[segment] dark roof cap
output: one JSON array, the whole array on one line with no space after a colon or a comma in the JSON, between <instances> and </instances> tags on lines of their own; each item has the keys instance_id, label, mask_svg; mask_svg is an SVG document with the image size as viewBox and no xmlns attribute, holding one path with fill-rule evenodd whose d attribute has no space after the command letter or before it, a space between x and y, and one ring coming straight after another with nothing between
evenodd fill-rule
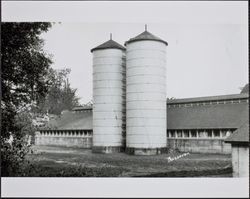
<instances>
[{"instance_id":1,"label":"dark roof cap","mask_svg":"<svg viewBox=\"0 0 250 199\"><path fill-rule=\"evenodd\" d=\"M152 34L146 30L144 32L133 38L132 38L129 40L125 42L125 46L129 43L136 42L134 41L149 40L158 41L162 42L167 45L169 44L167 42Z\"/></svg>"},{"instance_id":2,"label":"dark roof cap","mask_svg":"<svg viewBox=\"0 0 250 199\"><path fill-rule=\"evenodd\" d=\"M117 49L126 50L123 46L111 39L106 42L92 49L91 48L91 52L96 51L94 50L109 49Z\"/></svg>"}]
</instances>

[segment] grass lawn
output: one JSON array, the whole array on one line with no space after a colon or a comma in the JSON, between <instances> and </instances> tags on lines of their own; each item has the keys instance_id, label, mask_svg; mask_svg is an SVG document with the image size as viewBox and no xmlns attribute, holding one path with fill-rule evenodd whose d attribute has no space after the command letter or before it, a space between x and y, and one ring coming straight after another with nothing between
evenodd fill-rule
<instances>
[{"instance_id":1,"label":"grass lawn","mask_svg":"<svg viewBox=\"0 0 250 199\"><path fill-rule=\"evenodd\" d=\"M231 155L211 154L188 154L176 160L169 161L169 157L173 158L184 154L174 151L168 154L164 154L155 156L134 156L123 153L109 154L94 154L88 149L80 149L59 147L37 146L33 146L34 154L29 154L27 158L33 165L33 167L28 169L31 170L25 175L32 177L44 176L49 177L231 177L232 175Z\"/></svg>"}]
</instances>

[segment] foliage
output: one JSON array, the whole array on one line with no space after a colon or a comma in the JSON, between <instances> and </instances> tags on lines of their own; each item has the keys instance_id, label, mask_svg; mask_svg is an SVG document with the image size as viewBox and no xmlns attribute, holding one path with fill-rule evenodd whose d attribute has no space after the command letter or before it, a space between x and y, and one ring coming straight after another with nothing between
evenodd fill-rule
<instances>
[{"instance_id":1,"label":"foliage","mask_svg":"<svg viewBox=\"0 0 250 199\"><path fill-rule=\"evenodd\" d=\"M68 76L70 72L70 69L66 69L58 70L50 69L49 73L48 78L50 85L48 93L46 97L41 99L39 103L39 112L54 114L59 115L64 110L70 110L74 107L79 105L79 99L76 95L76 89L71 88L69 83L68 82Z\"/></svg>"},{"instance_id":2,"label":"foliage","mask_svg":"<svg viewBox=\"0 0 250 199\"><path fill-rule=\"evenodd\" d=\"M34 22L36 23L1 23L1 50L2 72L1 85L2 93L1 108L2 112L1 139L1 170L3 176L10 176L20 172L20 168L24 161L24 157L29 150L27 146L25 135L33 132L31 125L31 121L30 117L22 112L27 106L36 103L40 96L44 96L46 94L48 87L48 81L46 77L49 71L49 68L52 62L51 57L44 52L42 48L44 41L39 37L41 33L46 32L51 27L50 23ZM10 138L14 138L12 142L8 142Z\"/></svg>"},{"instance_id":3,"label":"foliage","mask_svg":"<svg viewBox=\"0 0 250 199\"><path fill-rule=\"evenodd\" d=\"M45 78L48 72L48 68L52 62L46 53L42 50L43 44L43 40L38 37L42 32L47 31L50 26L50 23L2 23L2 36L1 40L2 46L1 52L2 56L2 82L3 102L7 103L8 102L14 106L18 107L24 103L28 103L32 101L37 99L38 95L46 94L47 83Z\"/></svg>"},{"instance_id":4,"label":"foliage","mask_svg":"<svg viewBox=\"0 0 250 199\"><path fill-rule=\"evenodd\" d=\"M35 127L32 123L32 114L30 114L26 109L21 112L17 113L15 116L14 122L17 134L10 133L10 137L7 139L3 137L1 144L2 144L1 153L1 163L3 170L4 168L3 175L4 176L9 176L22 175L23 171L22 169L23 169L24 164L29 164L29 162L25 161L25 157L28 152L31 152L29 140L28 138L33 135L35 131Z\"/></svg>"},{"instance_id":5,"label":"foliage","mask_svg":"<svg viewBox=\"0 0 250 199\"><path fill-rule=\"evenodd\" d=\"M1 166L2 176L6 177L11 176L15 176L22 175L22 168L24 164L28 164L29 163L25 161L25 157L26 155L30 150L30 149L25 138L26 137L18 138L14 136L13 138L14 138L12 142L1 142Z\"/></svg>"}]
</instances>

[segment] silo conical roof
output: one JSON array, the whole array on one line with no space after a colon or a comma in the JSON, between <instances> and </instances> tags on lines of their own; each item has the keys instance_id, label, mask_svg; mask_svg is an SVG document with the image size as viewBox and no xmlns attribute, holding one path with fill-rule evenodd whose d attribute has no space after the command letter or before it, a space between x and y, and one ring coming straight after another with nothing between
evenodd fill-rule
<instances>
[{"instance_id":1,"label":"silo conical roof","mask_svg":"<svg viewBox=\"0 0 250 199\"><path fill-rule=\"evenodd\" d=\"M124 46L123 46L111 39L98 46L92 49L91 48L91 52L96 51L94 50L107 49L117 49L126 50Z\"/></svg>"},{"instance_id":2,"label":"silo conical roof","mask_svg":"<svg viewBox=\"0 0 250 199\"><path fill-rule=\"evenodd\" d=\"M126 45L126 44L131 43L136 41L147 40L159 41L165 43L167 45L169 44L165 41L154 35L146 30L137 36L133 38L132 38L129 40L125 42L125 47Z\"/></svg>"}]
</instances>

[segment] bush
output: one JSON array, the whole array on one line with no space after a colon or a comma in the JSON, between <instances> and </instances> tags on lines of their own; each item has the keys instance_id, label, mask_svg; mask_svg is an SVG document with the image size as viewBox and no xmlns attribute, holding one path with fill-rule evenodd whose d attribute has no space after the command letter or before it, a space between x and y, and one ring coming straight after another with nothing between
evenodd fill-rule
<instances>
[{"instance_id":1,"label":"bush","mask_svg":"<svg viewBox=\"0 0 250 199\"><path fill-rule=\"evenodd\" d=\"M29 163L25 158L28 153L31 152L30 144L28 138L35 133L35 128L32 123L32 119L31 114L29 114L27 110L23 112L19 113L15 116L14 122L15 124L15 128L13 128L13 132L10 132L8 137L1 137L1 170L2 176L8 177L9 176L16 176L21 175L19 174L25 171L23 171L24 165L30 164Z\"/></svg>"},{"instance_id":2,"label":"bush","mask_svg":"<svg viewBox=\"0 0 250 199\"><path fill-rule=\"evenodd\" d=\"M16 176L18 176L22 174L24 165L29 163L25 158L26 154L30 151L30 147L27 144L27 143L26 139L22 138L23 139L18 139L14 138L12 142L4 142L1 138L1 173L3 177Z\"/></svg>"}]
</instances>

